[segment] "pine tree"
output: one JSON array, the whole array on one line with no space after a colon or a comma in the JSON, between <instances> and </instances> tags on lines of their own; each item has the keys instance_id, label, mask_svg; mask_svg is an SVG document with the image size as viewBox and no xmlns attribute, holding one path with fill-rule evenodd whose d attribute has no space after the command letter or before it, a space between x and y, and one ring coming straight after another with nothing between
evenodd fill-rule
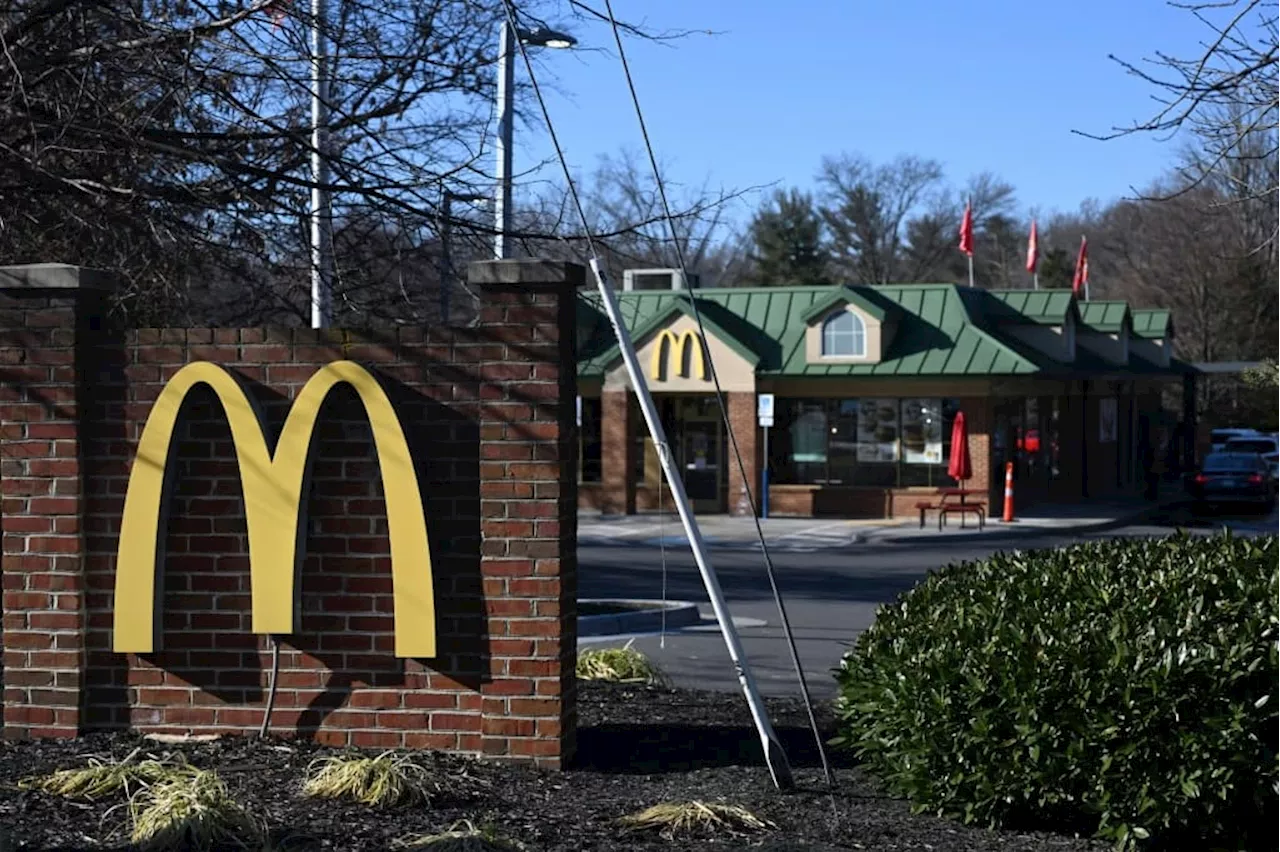
<instances>
[{"instance_id":1,"label":"pine tree","mask_svg":"<svg viewBox=\"0 0 1280 852\"><path fill-rule=\"evenodd\" d=\"M769 286L824 285L830 282L829 271L830 255L824 239L821 218L810 195L793 189L789 191L778 190L754 216L750 228L752 243L753 283Z\"/></svg>"}]
</instances>

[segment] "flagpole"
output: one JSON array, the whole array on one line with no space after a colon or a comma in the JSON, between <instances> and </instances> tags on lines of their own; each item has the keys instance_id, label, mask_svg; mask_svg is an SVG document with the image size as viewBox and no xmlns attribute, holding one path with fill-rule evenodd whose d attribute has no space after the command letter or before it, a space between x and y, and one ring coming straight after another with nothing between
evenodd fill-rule
<instances>
[{"instance_id":1,"label":"flagpole","mask_svg":"<svg viewBox=\"0 0 1280 852\"><path fill-rule=\"evenodd\" d=\"M326 156L329 93L327 82L328 50L325 30L327 15L327 0L312 0L311 31L311 106L312 110L311 155L312 182L310 220L311 278L311 312L313 328L326 328L331 320L332 276L331 216L329 182L329 166Z\"/></svg>"},{"instance_id":2,"label":"flagpole","mask_svg":"<svg viewBox=\"0 0 1280 852\"><path fill-rule=\"evenodd\" d=\"M1033 275L1033 289L1039 290L1039 282L1038 284L1039 279L1038 272L1034 272Z\"/></svg>"}]
</instances>

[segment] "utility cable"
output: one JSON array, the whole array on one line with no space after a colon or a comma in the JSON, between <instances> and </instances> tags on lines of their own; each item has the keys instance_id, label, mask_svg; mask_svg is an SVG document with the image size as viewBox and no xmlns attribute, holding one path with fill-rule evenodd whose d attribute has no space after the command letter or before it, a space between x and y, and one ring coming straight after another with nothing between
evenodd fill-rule
<instances>
[{"instance_id":1,"label":"utility cable","mask_svg":"<svg viewBox=\"0 0 1280 852\"><path fill-rule=\"evenodd\" d=\"M825 748L817 723L810 694L783 599L777 584L773 562L763 532L746 466L730 420L726 402L709 348L706 344L706 331L696 296L691 295L689 299L704 351L709 373L714 385L717 401L739 472L764 559L766 571L803 696L804 703L820 757L828 787L833 781ZM685 254L675 223L624 48L619 28L610 0L605 0L605 6L651 167L683 281L689 282Z\"/></svg>"},{"instance_id":2,"label":"utility cable","mask_svg":"<svg viewBox=\"0 0 1280 852\"><path fill-rule=\"evenodd\" d=\"M531 86L543 117L546 122L549 137L566 180L567 189L583 229L583 237L586 243L592 266L599 276L601 262L586 214L553 123L526 47L521 39L514 40L520 52L524 64L529 74ZM770 744L780 747L773 735L757 693L748 688L748 702L752 709L753 716L761 715L756 721L762 737L766 760L775 783L780 788L789 787L792 782L789 769L786 763L784 755L778 754L782 759L780 768L775 766L770 756ZM503 0L503 6L509 26L516 30L516 15L512 0ZM745 674L745 652L739 647L738 652L743 658L743 662L738 665L738 673L745 686L749 683L749 675ZM731 646L730 652L732 657L736 636L726 628L726 643ZM825 751L821 751L824 769L827 765ZM727 611L716 613L723 618L729 618ZM707 582L714 584L714 574ZM811 707L808 715L813 718ZM710 368L714 376L714 364ZM828 781L831 773L827 768ZM751 703L754 694L756 703ZM717 602L713 596L713 606ZM735 657L735 664L739 662ZM615 35L617 31L615 22ZM723 411L723 400L721 406Z\"/></svg>"}]
</instances>

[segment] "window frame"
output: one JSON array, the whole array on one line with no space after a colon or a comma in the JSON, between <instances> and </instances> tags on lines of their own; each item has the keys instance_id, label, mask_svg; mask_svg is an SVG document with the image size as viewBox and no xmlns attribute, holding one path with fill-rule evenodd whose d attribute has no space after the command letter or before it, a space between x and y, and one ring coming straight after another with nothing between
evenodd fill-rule
<instances>
[{"instance_id":1,"label":"window frame","mask_svg":"<svg viewBox=\"0 0 1280 852\"><path fill-rule=\"evenodd\" d=\"M867 358L868 334L867 324L859 314L843 307L824 318L819 327L819 355L823 358ZM861 344L850 352L837 352L828 350L828 329L833 323L847 318L853 327L848 332L832 329L832 344L838 339L837 335L846 335L855 343Z\"/></svg>"}]
</instances>

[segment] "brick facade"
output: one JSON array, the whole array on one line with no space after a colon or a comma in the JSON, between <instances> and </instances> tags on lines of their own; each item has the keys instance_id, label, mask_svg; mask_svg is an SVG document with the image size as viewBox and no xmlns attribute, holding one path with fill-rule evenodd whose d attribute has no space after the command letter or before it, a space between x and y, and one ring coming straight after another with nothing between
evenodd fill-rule
<instances>
[{"instance_id":1,"label":"brick facade","mask_svg":"<svg viewBox=\"0 0 1280 852\"><path fill-rule=\"evenodd\" d=\"M46 279L0 281L0 427L5 441L3 525L5 728L6 736L69 736L88 729L127 728L156 732L244 732L262 723L272 661L269 641L249 631L248 564L242 498L230 433L215 396L199 387L187 398L170 458L176 476L168 503L160 600L164 646L152 655L115 654L111 649L112 603L120 519L133 453L150 407L169 377L191 360L211 360L244 377L275 435L295 394L318 367L338 359L355 360L379 377L397 412L416 463L432 548L439 654L432 660L394 658L387 524L371 430L354 393L340 385L326 401L314 436L300 592L300 631L281 639L272 730L336 745L436 748L558 765L572 753L575 718L577 451L573 292L584 271L573 264L497 261L474 266L471 277L485 298L474 327L361 332L245 329L155 329L113 333L100 327L101 291L89 285L50 288Z\"/></svg>"},{"instance_id":2,"label":"brick facade","mask_svg":"<svg viewBox=\"0 0 1280 852\"><path fill-rule=\"evenodd\" d=\"M748 476L748 482L744 483L741 470L729 439L726 434L723 463L728 469L727 509L732 515L750 516L753 501L758 512L760 503L759 492L761 480L759 473L761 462L760 449L758 439L760 431L757 425L757 402L755 393L731 392L726 394L726 405L731 429ZM747 483L750 487L752 500L748 500Z\"/></svg>"},{"instance_id":3,"label":"brick facade","mask_svg":"<svg viewBox=\"0 0 1280 852\"><path fill-rule=\"evenodd\" d=\"M638 418L630 401L631 392L627 390L604 391L601 396L602 466L599 506L603 514L633 514L636 510L636 486L634 474L636 443L633 438L636 433Z\"/></svg>"}]
</instances>

